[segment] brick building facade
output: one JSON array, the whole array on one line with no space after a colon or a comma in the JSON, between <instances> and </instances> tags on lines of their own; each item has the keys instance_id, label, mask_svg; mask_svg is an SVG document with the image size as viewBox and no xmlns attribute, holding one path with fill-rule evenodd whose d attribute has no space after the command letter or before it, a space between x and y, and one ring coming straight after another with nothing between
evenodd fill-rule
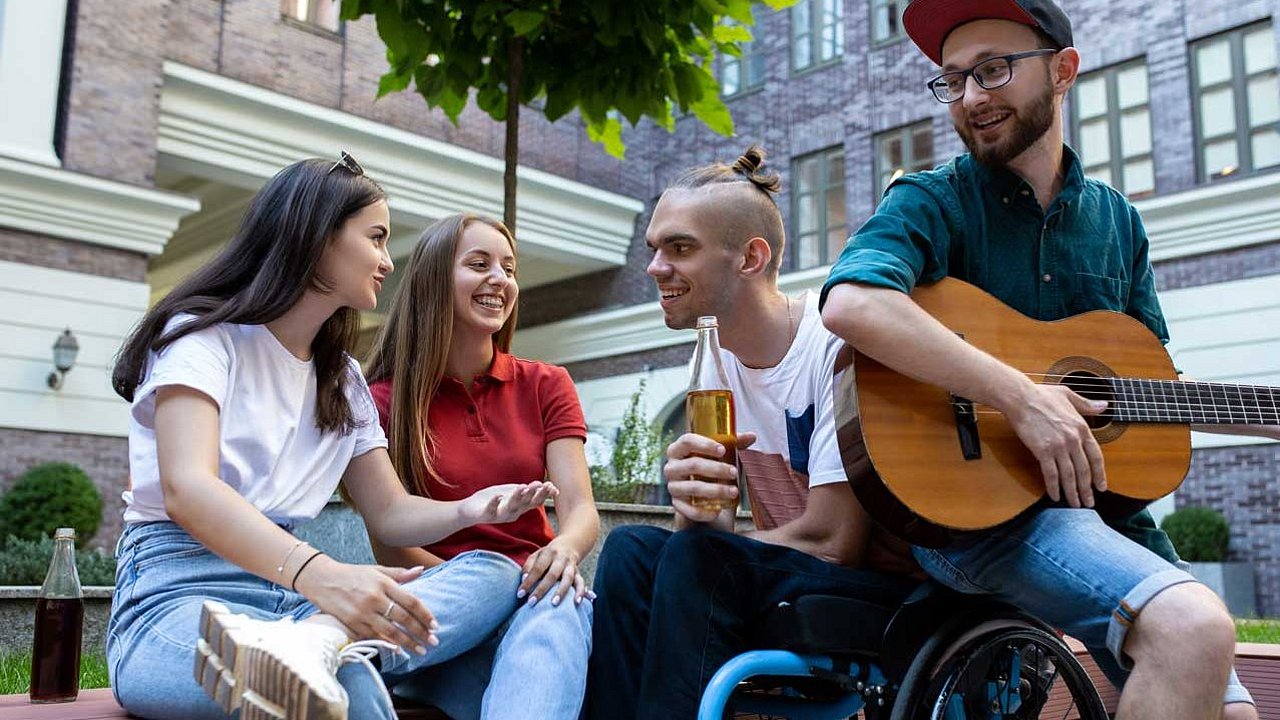
<instances>
[{"instance_id":1,"label":"brick building facade","mask_svg":"<svg viewBox=\"0 0 1280 720\"><path fill-rule=\"evenodd\" d=\"M110 357L148 302L208 256L228 237L252 192L279 167L301 157L350 150L390 192L395 254L404 257L419 229L448 212L470 210L500 216L503 129L470 105L456 127L410 92L374 100L386 55L371 20L330 26L294 16L282 0L44 0L40 3L0 2L0 89L8 104L0 121L0 297L0 328L17 342L0 356L0 491L31 463L55 458L87 468L112 505L127 480L125 405L109 392ZM903 0L803 0L792 10L759 13L750 52L732 68L720 67L738 136L722 139L685 116L671 135L647 123L627 132L628 160L609 159L571 117L550 125L532 110L522 113L521 199L522 293L517 351L568 366L578 384L591 429L607 439L639 379L648 378L650 412L667 421L678 404L691 338L663 327L642 239L649 214L664 185L685 166L734 157L750 141L762 141L785 180L780 200L790 237L780 284L791 293L820 286L841 237L872 214L885 178L946 160L962 150L944 107L930 99L922 83L935 70L896 27ZM1280 117L1275 75L1280 0L1177 0L1148 4L1066 0L1093 94L1071 97L1069 134L1093 169L1127 185L1147 222L1179 365L1202 378L1280 385L1280 183L1268 130ZM1193 470L1175 502L1218 506L1232 522L1232 557L1256 563L1260 613L1280 615L1280 493L1274 490L1280 444L1231 444L1197 437ZM81 357L60 391L46 388L50 344L65 326L81 337ZM1234 127L1224 120L1223 87L1235 93ZM103 530L103 544L118 530L118 522ZM22 74L6 59L23 56Z\"/></svg>"}]
</instances>

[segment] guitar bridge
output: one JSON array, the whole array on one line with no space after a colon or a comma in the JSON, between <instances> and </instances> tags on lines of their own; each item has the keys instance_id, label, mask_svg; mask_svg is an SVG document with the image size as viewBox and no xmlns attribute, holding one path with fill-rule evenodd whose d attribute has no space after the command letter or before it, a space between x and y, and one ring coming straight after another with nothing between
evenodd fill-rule
<instances>
[{"instance_id":1,"label":"guitar bridge","mask_svg":"<svg viewBox=\"0 0 1280 720\"><path fill-rule=\"evenodd\" d=\"M965 461L981 459L982 455L976 416L972 400L952 394L951 401L961 450Z\"/></svg>"}]
</instances>

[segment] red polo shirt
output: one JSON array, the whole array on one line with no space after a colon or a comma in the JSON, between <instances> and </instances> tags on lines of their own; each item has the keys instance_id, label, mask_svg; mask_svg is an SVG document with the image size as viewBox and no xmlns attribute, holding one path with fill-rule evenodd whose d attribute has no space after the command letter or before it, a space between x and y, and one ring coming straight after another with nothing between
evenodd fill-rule
<instances>
[{"instance_id":1,"label":"red polo shirt","mask_svg":"<svg viewBox=\"0 0 1280 720\"><path fill-rule=\"evenodd\" d=\"M498 351L488 371L474 379L469 388L455 378L444 377L428 410L428 425L435 438L436 451L432 458L437 470L449 485L430 481L431 497L442 500L458 500L494 484L540 481L546 478L546 445L564 436L585 439L587 429L576 390L566 370L557 366L517 358ZM512 523L469 527L424 549L446 559L476 548L500 553L520 564L554 537L544 508L539 508L526 513ZM369 386L385 431L390 420L391 381L383 380Z\"/></svg>"}]
</instances>

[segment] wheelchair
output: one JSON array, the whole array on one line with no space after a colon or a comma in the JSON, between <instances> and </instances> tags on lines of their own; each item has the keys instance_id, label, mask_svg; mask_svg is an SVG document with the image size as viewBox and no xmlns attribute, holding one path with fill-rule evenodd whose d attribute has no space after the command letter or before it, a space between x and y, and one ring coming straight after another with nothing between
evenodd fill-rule
<instances>
[{"instance_id":1,"label":"wheelchair","mask_svg":"<svg viewBox=\"0 0 1280 720\"><path fill-rule=\"evenodd\" d=\"M698 720L719 720L740 713L805 720L842 720L862 711L866 720L981 720L1078 717L1084 720L1108 720L1107 712L1087 672L1055 631L1029 615L990 599L960 594L926 581L907 596L899 608L891 610L851 598L811 595L779 604L762 622L757 643L770 649L749 651L733 658L712 677L701 699Z\"/></svg>"}]
</instances>

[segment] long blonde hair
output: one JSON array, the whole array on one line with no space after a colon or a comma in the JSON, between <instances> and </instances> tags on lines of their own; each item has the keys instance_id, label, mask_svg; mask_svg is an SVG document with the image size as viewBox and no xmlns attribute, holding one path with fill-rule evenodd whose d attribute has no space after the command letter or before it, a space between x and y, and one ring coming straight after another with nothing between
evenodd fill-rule
<instances>
[{"instance_id":1,"label":"long blonde hair","mask_svg":"<svg viewBox=\"0 0 1280 720\"><path fill-rule=\"evenodd\" d=\"M487 217L470 214L456 214L439 220L423 231L411 255L400 284L391 302L387 317L374 343L366 374L370 383L389 378L392 385L389 428L390 455L395 469L406 489L421 496L430 497L429 480L445 483L430 459L436 448L427 420L427 412L443 378L454 329L454 262L461 236L469 225L482 222L503 234L515 253L515 239L503 223ZM514 307L510 316L493 337L495 348L503 352L509 351L516 324L516 311Z\"/></svg>"}]
</instances>

